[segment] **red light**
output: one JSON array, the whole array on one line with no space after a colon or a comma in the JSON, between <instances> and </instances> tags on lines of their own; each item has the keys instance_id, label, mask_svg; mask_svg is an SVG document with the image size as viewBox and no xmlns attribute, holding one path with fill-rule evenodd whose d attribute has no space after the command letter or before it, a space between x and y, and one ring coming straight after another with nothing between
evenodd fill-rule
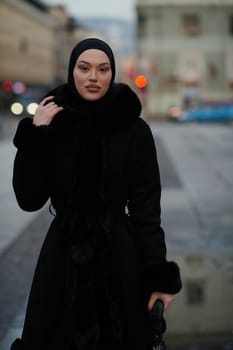
<instances>
[{"instance_id":1,"label":"red light","mask_svg":"<svg viewBox=\"0 0 233 350\"><path fill-rule=\"evenodd\" d=\"M135 82L136 86L139 88L145 88L147 84L147 79L144 75L140 75L136 77Z\"/></svg>"},{"instance_id":2,"label":"red light","mask_svg":"<svg viewBox=\"0 0 233 350\"><path fill-rule=\"evenodd\" d=\"M13 86L13 82L9 80L4 80L6 81L3 81L2 85L3 89L7 92L10 92L11 91Z\"/></svg>"}]
</instances>

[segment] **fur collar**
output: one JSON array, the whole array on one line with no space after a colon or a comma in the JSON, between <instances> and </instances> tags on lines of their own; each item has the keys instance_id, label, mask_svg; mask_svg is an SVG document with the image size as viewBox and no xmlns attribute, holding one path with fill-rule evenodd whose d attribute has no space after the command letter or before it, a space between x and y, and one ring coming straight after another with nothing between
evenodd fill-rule
<instances>
[{"instance_id":1,"label":"fur collar","mask_svg":"<svg viewBox=\"0 0 233 350\"><path fill-rule=\"evenodd\" d=\"M49 92L47 96L51 95L55 96L54 101L59 105L63 106L64 110L55 117L51 125L64 133L65 129L69 132L73 130L77 133L78 132L82 133L86 131L90 132L94 132L102 136L111 135L127 128L139 118L141 111L141 102L136 94L128 85L121 83L114 83L112 89L112 94L110 100L101 105L90 102L84 103L77 103L75 97L70 90L67 84L62 85Z\"/></svg>"}]
</instances>

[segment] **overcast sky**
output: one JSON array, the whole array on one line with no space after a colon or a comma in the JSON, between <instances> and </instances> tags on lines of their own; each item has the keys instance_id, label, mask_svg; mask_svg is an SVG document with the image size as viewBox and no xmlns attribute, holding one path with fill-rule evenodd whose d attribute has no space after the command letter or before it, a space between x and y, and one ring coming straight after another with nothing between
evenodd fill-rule
<instances>
[{"instance_id":1,"label":"overcast sky","mask_svg":"<svg viewBox=\"0 0 233 350\"><path fill-rule=\"evenodd\" d=\"M135 8L136 0L43 0L44 3L49 4L61 4L65 6L68 10L71 15L80 17L87 16L106 16L115 18L119 17L125 19L135 19Z\"/></svg>"}]
</instances>

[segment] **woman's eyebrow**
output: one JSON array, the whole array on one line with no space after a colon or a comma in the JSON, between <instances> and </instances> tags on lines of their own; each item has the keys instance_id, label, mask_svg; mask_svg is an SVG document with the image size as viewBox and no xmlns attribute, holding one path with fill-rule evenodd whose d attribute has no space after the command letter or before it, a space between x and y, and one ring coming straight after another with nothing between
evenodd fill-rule
<instances>
[{"instance_id":1,"label":"woman's eyebrow","mask_svg":"<svg viewBox=\"0 0 233 350\"><path fill-rule=\"evenodd\" d=\"M77 62L80 63L84 63L89 65L92 63L84 60L80 60L80 61ZM108 62L103 62L99 64L100 66L103 65L109 65L110 67L110 63Z\"/></svg>"},{"instance_id":2,"label":"woman's eyebrow","mask_svg":"<svg viewBox=\"0 0 233 350\"><path fill-rule=\"evenodd\" d=\"M99 65L109 65L110 67L110 63L108 62L104 62Z\"/></svg>"}]
</instances>

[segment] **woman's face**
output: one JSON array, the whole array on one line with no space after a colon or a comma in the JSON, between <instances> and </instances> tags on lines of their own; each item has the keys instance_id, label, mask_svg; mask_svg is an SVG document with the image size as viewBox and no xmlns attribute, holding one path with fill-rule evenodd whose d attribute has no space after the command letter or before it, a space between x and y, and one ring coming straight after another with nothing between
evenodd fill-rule
<instances>
[{"instance_id":1,"label":"woman's face","mask_svg":"<svg viewBox=\"0 0 233 350\"><path fill-rule=\"evenodd\" d=\"M94 101L99 99L103 97L107 92L111 82L112 74L110 62L108 57L103 51L96 49L89 49L80 54L77 60L73 71L73 75L75 86L78 92L81 96L83 98L90 101Z\"/></svg>"}]
</instances>

